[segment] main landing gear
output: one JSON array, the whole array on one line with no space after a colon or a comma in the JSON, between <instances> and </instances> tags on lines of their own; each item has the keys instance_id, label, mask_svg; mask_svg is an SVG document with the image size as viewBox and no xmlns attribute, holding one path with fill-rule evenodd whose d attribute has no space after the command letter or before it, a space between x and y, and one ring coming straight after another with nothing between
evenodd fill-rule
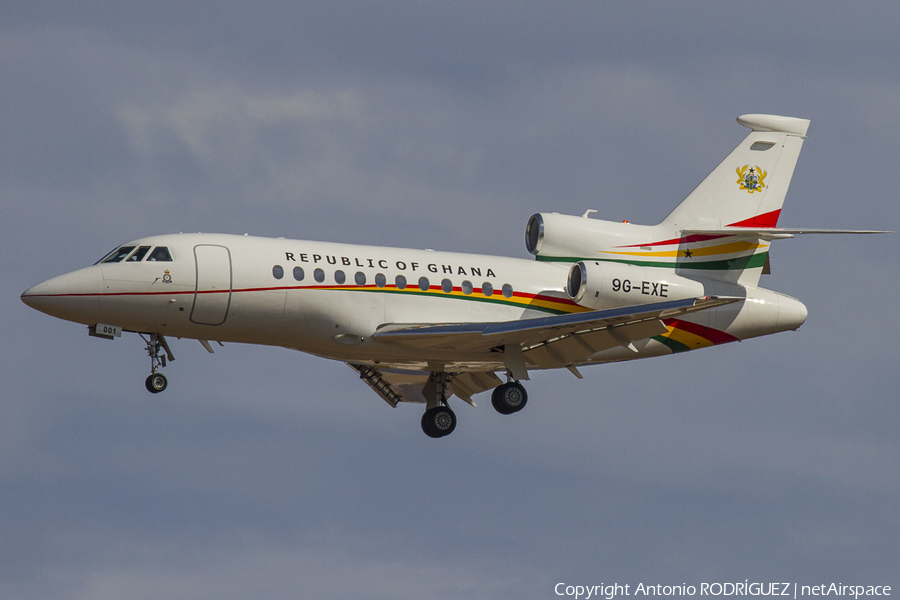
<instances>
[{"instance_id":1,"label":"main landing gear","mask_svg":"<svg viewBox=\"0 0 900 600\"><path fill-rule=\"evenodd\" d=\"M422 428L426 435L432 438L438 438L448 435L453 432L456 426L457 420L455 413L446 405L442 405L427 409L423 415L421 421Z\"/></svg>"},{"instance_id":2,"label":"main landing gear","mask_svg":"<svg viewBox=\"0 0 900 600\"><path fill-rule=\"evenodd\" d=\"M451 434L456 426L457 420L456 416L447 403L449 376L443 372L433 372L422 390L423 394L427 400L426 410L421 419L421 425L424 433L431 438L439 438Z\"/></svg>"},{"instance_id":3,"label":"main landing gear","mask_svg":"<svg viewBox=\"0 0 900 600\"><path fill-rule=\"evenodd\" d=\"M447 386L450 379L445 373L433 373L423 389L423 394L428 399L427 408L421 419L421 425L425 434L432 438L444 437L454 431L457 421L455 413L451 410L447 403ZM523 385L508 375L508 382L498 386L493 390L491 400L493 406L498 413L505 415L513 414L523 409L527 402L527 393Z\"/></svg>"},{"instance_id":4,"label":"main landing gear","mask_svg":"<svg viewBox=\"0 0 900 600\"><path fill-rule=\"evenodd\" d=\"M143 334L139 334L146 343L146 350L151 359L151 374L145 379L145 386L148 391L155 394L161 392L167 388L167 378L162 373L156 372L161 368L166 366L168 360L174 360L174 357L163 335L155 333L151 333L147 339Z\"/></svg>"},{"instance_id":5,"label":"main landing gear","mask_svg":"<svg viewBox=\"0 0 900 600\"><path fill-rule=\"evenodd\" d=\"M523 385L516 381L510 381L497 387L493 390L491 400L494 408L499 414L508 415L517 412L523 409L527 402L527 393Z\"/></svg>"}]
</instances>

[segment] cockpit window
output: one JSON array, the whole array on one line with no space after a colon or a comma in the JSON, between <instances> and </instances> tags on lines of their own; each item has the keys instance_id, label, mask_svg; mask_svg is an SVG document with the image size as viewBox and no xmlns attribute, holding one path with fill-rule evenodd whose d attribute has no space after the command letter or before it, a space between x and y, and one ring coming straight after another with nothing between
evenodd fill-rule
<instances>
[{"instance_id":1,"label":"cockpit window","mask_svg":"<svg viewBox=\"0 0 900 600\"><path fill-rule=\"evenodd\" d=\"M126 258L135 248L134 246L122 246L105 257L100 263L111 263L120 262Z\"/></svg>"},{"instance_id":2,"label":"cockpit window","mask_svg":"<svg viewBox=\"0 0 900 600\"><path fill-rule=\"evenodd\" d=\"M95 265L99 264L101 263L114 254L118 251L118 247L106 254L100 259L93 264Z\"/></svg>"},{"instance_id":3,"label":"cockpit window","mask_svg":"<svg viewBox=\"0 0 900 600\"><path fill-rule=\"evenodd\" d=\"M126 260L126 262L137 262L141 261L150 249L150 246L141 246L132 254Z\"/></svg>"},{"instance_id":4,"label":"cockpit window","mask_svg":"<svg viewBox=\"0 0 900 600\"><path fill-rule=\"evenodd\" d=\"M159 262L168 261L172 261L172 258L167 247L163 246L158 246L152 251L146 261L154 261Z\"/></svg>"}]
</instances>

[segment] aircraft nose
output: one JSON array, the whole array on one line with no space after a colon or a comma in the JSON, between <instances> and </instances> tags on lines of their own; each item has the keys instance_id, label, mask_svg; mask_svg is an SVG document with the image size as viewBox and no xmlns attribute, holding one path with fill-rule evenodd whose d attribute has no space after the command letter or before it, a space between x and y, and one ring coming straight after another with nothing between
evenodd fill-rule
<instances>
[{"instance_id":1,"label":"aircraft nose","mask_svg":"<svg viewBox=\"0 0 900 600\"><path fill-rule=\"evenodd\" d=\"M25 304L44 313L63 319L92 325L97 322L103 285L103 278L99 267L93 266L55 277L34 286L22 293L21 298Z\"/></svg>"},{"instance_id":2,"label":"aircraft nose","mask_svg":"<svg viewBox=\"0 0 900 600\"><path fill-rule=\"evenodd\" d=\"M49 281L45 281L30 288L23 292L20 299L27 305L38 310L40 310L41 301L44 296L49 293L50 288Z\"/></svg>"},{"instance_id":3,"label":"aircraft nose","mask_svg":"<svg viewBox=\"0 0 900 600\"><path fill-rule=\"evenodd\" d=\"M801 326L805 321L808 315L808 311L805 305L800 301L788 296L780 295L778 299L779 303L778 321L779 327L786 329L795 330Z\"/></svg>"}]
</instances>

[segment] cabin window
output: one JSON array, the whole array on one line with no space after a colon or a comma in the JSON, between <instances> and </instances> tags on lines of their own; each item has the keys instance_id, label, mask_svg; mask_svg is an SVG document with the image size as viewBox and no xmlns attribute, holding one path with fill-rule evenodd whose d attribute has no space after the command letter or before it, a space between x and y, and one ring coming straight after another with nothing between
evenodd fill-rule
<instances>
[{"instance_id":1,"label":"cabin window","mask_svg":"<svg viewBox=\"0 0 900 600\"><path fill-rule=\"evenodd\" d=\"M334 278L336 283L341 285L345 283L346 279L346 277L345 273L341 270L337 270L334 274Z\"/></svg>"},{"instance_id":2,"label":"cabin window","mask_svg":"<svg viewBox=\"0 0 900 600\"><path fill-rule=\"evenodd\" d=\"M463 281L461 287L462 288L462 292L466 295L470 295L473 291L473 284L469 281Z\"/></svg>"},{"instance_id":3,"label":"cabin window","mask_svg":"<svg viewBox=\"0 0 900 600\"><path fill-rule=\"evenodd\" d=\"M113 263L120 262L126 258L135 248L134 246L123 246L112 252L107 257L102 260L103 263Z\"/></svg>"},{"instance_id":4,"label":"cabin window","mask_svg":"<svg viewBox=\"0 0 900 600\"><path fill-rule=\"evenodd\" d=\"M366 285L367 279L365 273L361 272L357 272L354 277L355 283L361 287Z\"/></svg>"},{"instance_id":5,"label":"cabin window","mask_svg":"<svg viewBox=\"0 0 900 600\"><path fill-rule=\"evenodd\" d=\"M140 262L144 257L150 249L150 246L140 246L133 254L126 259L126 262Z\"/></svg>"},{"instance_id":6,"label":"cabin window","mask_svg":"<svg viewBox=\"0 0 900 600\"><path fill-rule=\"evenodd\" d=\"M304 270L300 267L298 266L293 268L293 276L296 281L301 281L303 280L305 275Z\"/></svg>"},{"instance_id":7,"label":"cabin window","mask_svg":"<svg viewBox=\"0 0 900 600\"><path fill-rule=\"evenodd\" d=\"M284 271L283 267L279 265L275 265L272 269L273 278L281 280L284 276Z\"/></svg>"},{"instance_id":8,"label":"cabin window","mask_svg":"<svg viewBox=\"0 0 900 600\"><path fill-rule=\"evenodd\" d=\"M321 268L317 268L314 272L314 280L320 283L324 282L325 278L325 276L324 272Z\"/></svg>"},{"instance_id":9,"label":"cabin window","mask_svg":"<svg viewBox=\"0 0 900 600\"><path fill-rule=\"evenodd\" d=\"M386 278L384 274L380 273L378 273L375 277L375 283L377 287L381 288L385 287L386 283Z\"/></svg>"},{"instance_id":10,"label":"cabin window","mask_svg":"<svg viewBox=\"0 0 900 600\"><path fill-rule=\"evenodd\" d=\"M405 289L407 285L407 281L404 275L397 275L395 279L395 284L398 289Z\"/></svg>"},{"instance_id":11,"label":"cabin window","mask_svg":"<svg viewBox=\"0 0 900 600\"><path fill-rule=\"evenodd\" d=\"M483 295L488 296L492 296L493 294L493 288L492 284L488 282L484 282L482 285L482 291Z\"/></svg>"},{"instance_id":12,"label":"cabin window","mask_svg":"<svg viewBox=\"0 0 900 600\"><path fill-rule=\"evenodd\" d=\"M513 295L513 289L511 285L507 283L502 286L502 292L503 296L507 298L511 298Z\"/></svg>"},{"instance_id":13,"label":"cabin window","mask_svg":"<svg viewBox=\"0 0 900 600\"><path fill-rule=\"evenodd\" d=\"M147 261L164 262L168 262L172 261L172 258L167 247L163 246L159 246L154 249L151 253L147 259Z\"/></svg>"},{"instance_id":14,"label":"cabin window","mask_svg":"<svg viewBox=\"0 0 900 600\"><path fill-rule=\"evenodd\" d=\"M452 283L449 279L443 279L441 283L441 287L443 292L448 294L452 292L453 288Z\"/></svg>"},{"instance_id":15,"label":"cabin window","mask_svg":"<svg viewBox=\"0 0 900 600\"><path fill-rule=\"evenodd\" d=\"M430 288L430 283L427 277L420 277L418 283L419 289L422 291L428 291Z\"/></svg>"}]
</instances>

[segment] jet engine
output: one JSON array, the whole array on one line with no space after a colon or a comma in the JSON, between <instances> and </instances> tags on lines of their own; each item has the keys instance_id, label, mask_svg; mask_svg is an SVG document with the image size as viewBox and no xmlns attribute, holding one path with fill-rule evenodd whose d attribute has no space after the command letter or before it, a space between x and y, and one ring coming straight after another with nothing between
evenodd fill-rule
<instances>
[{"instance_id":1,"label":"jet engine","mask_svg":"<svg viewBox=\"0 0 900 600\"><path fill-rule=\"evenodd\" d=\"M622 222L617 222L551 213L539 213L531 216L526 226L525 237L527 250L539 260L569 259L595 256L597 251L613 246L633 244L636 239L663 239L671 233L661 231L658 226L645 226Z\"/></svg>"},{"instance_id":2,"label":"jet engine","mask_svg":"<svg viewBox=\"0 0 900 600\"><path fill-rule=\"evenodd\" d=\"M676 275L673 270L650 267L642 267L618 263L594 261L580 261L572 266L568 275L566 290L570 298L581 306L595 310L692 298L710 295L703 283Z\"/></svg>"}]
</instances>

